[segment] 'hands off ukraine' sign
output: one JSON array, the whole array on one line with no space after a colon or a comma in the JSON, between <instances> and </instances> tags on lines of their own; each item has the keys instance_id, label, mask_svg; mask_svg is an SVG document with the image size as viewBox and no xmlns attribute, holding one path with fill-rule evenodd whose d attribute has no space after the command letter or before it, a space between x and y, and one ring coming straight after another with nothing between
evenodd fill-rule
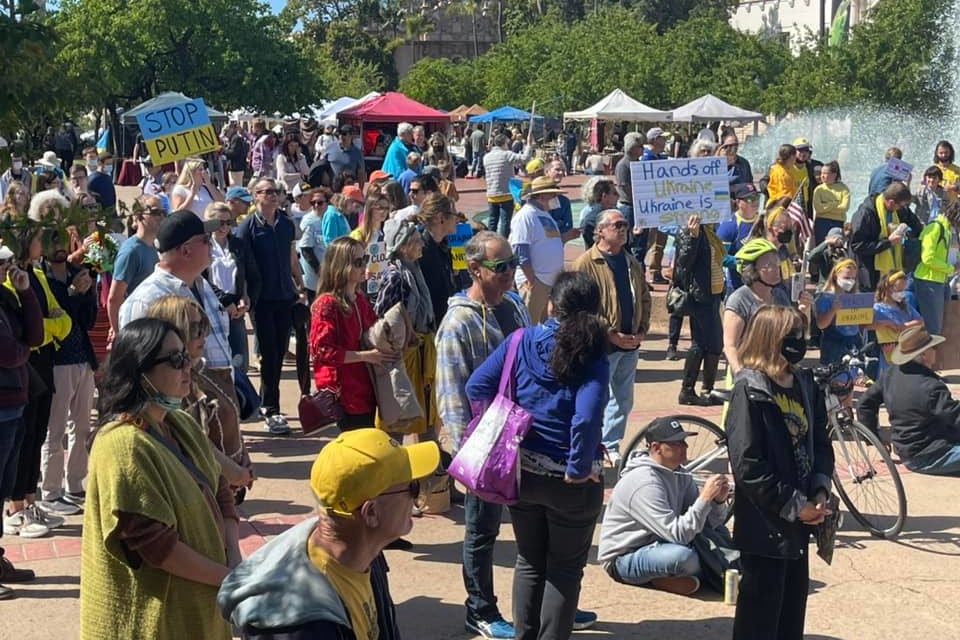
<instances>
[{"instance_id":1,"label":"'hands off ukraine' sign","mask_svg":"<svg viewBox=\"0 0 960 640\"><path fill-rule=\"evenodd\" d=\"M630 162L635 226L645 228L677 225L682 227L691 215L700 215L704 224L719 223L731 214L728 173L725 158L721 157L670 160Z\"/></svg>"},{"instance_id":2,"label":"'hands off ukraine' sign","mask_svg":"<svg viewBox=\"0 0 960 640\"><path fill-rule=\"evenodd\" d=\"M202 98L176 103L152 110L137 116L138 123L152 162L157 165L218 150L221 145L217 135L210 122L206 107Z\"/></svg>"}]
</instances>

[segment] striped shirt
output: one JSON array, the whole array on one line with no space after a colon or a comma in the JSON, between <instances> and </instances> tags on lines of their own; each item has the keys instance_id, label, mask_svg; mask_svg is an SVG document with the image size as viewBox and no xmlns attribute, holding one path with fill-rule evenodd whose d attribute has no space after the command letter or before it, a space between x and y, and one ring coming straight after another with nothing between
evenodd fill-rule
<instances>
[{"instance_id":1,"label":"striped shirt","mask_svg":"<svg viewBox=\"0 0 960 640\"><path fill-rule=\"evenodd\" d=\"M119 313L119 324L121 329L131 321L146 316L147 309L159 298L170 295L197 300L189 286L173 274L157 265L153 273L144 280L122 304ZM199 277L196 282L202 301L202 305L211 324L211 330L205 340L204 355L208 367L218 369L231 368L232 357L228 339L229 325L228 319L211 287L205 279Z\"/></svg>"},{"instance_id":2,"label":"striped shirt","mask_svg":"<svg viewBox=\"0 0 960 640\"><path fill-rule=\"evenodd\" d=\"M483 156L483 162L485 174L487 200L493 202L508 201L512 200L509 184L510 179L514 177L514 167L529 160L533 154L533 149L530 145L523 154L514 153L500 147L494 147Z\"/></svg>"}]
</instances>

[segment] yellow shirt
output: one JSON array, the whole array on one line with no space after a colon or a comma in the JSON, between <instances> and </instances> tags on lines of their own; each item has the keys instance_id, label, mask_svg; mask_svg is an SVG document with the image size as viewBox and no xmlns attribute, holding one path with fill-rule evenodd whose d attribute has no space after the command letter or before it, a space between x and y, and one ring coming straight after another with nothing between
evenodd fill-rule
<instances>
[{"instance_id":1,"label":"yellow shirt","mask_svg":"<svg viewBox=\"0 0 960 640\"><path fill-rule=\"evenodd\" d=\"M942 184L944 188L948 199L953 200L957 198L957 192L946 187L951 186L955 186L960 187L960 167L953 163L945 164L936 163L943 175Z\"/></svg>"},{"instance_id":2,"label":"yellow shirt","mask_svg":"<svg viewBox=\"0 0 960 640\"><path fill-rule=\"evenodd\" d=\"M799 185L794 176L788 170L776 162L770 169L768 188L768 198L767 202L771 203L783 197L793 198L796 194Z\"/></svg>"},{"instance_id":3,"label":"yellow shirt","mask_svg":"<svg viewBox=\"0 0 960 640\"><path fill-rule=\"evenodd\" d=\"M821 184L816 187L813 193L813 207L816 219L821 219L846 222L846 217L850 202L850 191L842 182L836 182L832 184Z\"/></svg>"},{"instance_id":4,"label":"yellow shirt","mask_svg":"<svg viewBox=\"0 0 960 640\"><path fill-rule=\"evenodd\" d=\"M311 538L308 542L308 554L313 565L328 578L338 594L346 609L350 619L353 632L357 640L377 640L380 634L377 619L377 609L369 572L357 572L341 564L332 558L321 548L315 545Z\"/></svg>"}]
</instances>

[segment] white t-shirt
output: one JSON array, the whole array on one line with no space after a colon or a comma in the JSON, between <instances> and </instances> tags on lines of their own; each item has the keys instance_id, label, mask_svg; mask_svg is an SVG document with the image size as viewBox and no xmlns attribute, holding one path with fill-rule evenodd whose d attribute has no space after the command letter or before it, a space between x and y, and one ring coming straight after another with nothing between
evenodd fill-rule
<instances>
[{"instance_id":1,"label":"white t-shirt","mask_svg":"<svg viewBox=\"0 0 960 640\"><path fill-rule=\"evenodd\" d=\"M530 262L536 277L539 281L549 286L553 285L558 275L562 272L564 263L564 249L559 228L549 212L540 210L527 202L512 219L509 241L512 247L525 244L529 246ZM515 281L518 288L527 282L522 270L518 268L515 273Z\"/></svg>"},{"instance_id":2,"label":"white t-shirt","mask_svg":"<svg viewBox=\"0 0 960 640\"><path fill-rule=\"evenodd\" d=\"M213 202L213 199L205 186L201 186L193 200L189 202L190 189L183 185L175 185L171 194L171 204L173 196L178 196L184 201L180 208L185 208L190 210L202 219L207 205Z\"/></svg>"}]
</instances>

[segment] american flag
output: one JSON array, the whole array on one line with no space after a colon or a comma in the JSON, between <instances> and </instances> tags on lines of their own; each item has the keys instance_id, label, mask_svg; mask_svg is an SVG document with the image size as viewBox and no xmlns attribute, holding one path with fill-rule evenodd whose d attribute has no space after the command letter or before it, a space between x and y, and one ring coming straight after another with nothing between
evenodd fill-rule
<instances>
[{"instance_id":1,"label":"american flag","mask_svg":"<svg viewBox=\"0 0 960 640\"><path fill-rule=\"evenodd\" d=\"M786 212L793 221L796 230L797 242L796 247L803 247L812 234L812 230L810 222L806 215L803 194L805 182L800 187L796 195L787 208Z\"/></svg>"}]
</instances>

